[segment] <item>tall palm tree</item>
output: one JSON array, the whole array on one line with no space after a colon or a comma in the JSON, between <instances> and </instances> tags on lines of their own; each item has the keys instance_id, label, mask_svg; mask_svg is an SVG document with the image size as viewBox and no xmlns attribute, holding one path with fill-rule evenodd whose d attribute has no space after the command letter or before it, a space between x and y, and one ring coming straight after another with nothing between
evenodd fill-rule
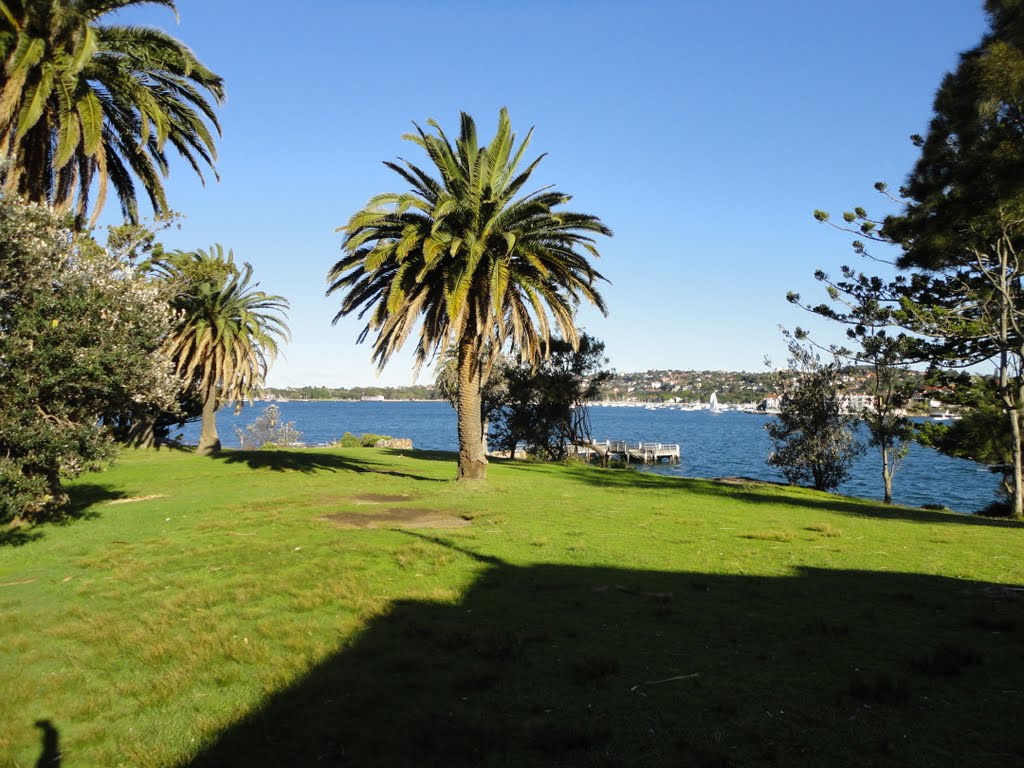
<instances>
[{"instance_id":1,"label":"tall palm tree","mask_svg":"<svg viewBox=\"0 0 1024 768\"><path fill-rule=\"evenodd\" d=\"M210 99L219 104L224 98L223 80L204 66L182 42L153 28L102 25L101 17L125 8L147 4L163 5L176 12L174 0L0 0L0 149L7 161L1 172L5 193L20 193L32 201L51 204L59 210L72 210L81 224L90 208L94 222L105 202L108 185L113 185L126 219L138 222L136 180L140 183L158 216L169 211L162 180L168 173L167 144L173 147L202 179L202 165L212 168L216 155L213 132L221 133ZM90 201L91 190L96 189L96 200Z\"/></svg>"},{"instance_id":2,"label":"tall palm tree","mask_svg":"<svg viewBox=\"0 0 1024 768\"><path fill-rule=\"evenodd\" d=\"M251 283L252 266L245 262L240 270L234 263L231 250L225 258L222 246L214 245L210 251L178 252L164 257L156 266L156 273L181 285L172 305L179 313L179 321L168 342L168 352L178 375L197 388L203 402L201 434L197 452L203 456L219 451L221 444L217 433L215 413L223 403L234 401L238 409L264 381L270 365L278 352L278 341L288 339L289 333L283 314L289 303L282 297L256 290L258 283Z\"/></svg>"},{"instance_id":3,"label":"tall palm tree","mask_svg":"<svg viewBox=\"0 0 1024 768\"><path fill-rule=\"evenodd\" d=\"M595 284L604 279L587 258L599 256L593 234L611 235L611 231L595 216L555 210L571 198L548 187L525 194L519 194L544 155L519 169L533 130L517 145L506 109L501 109L495 138L481 148L473 119L463 112L459 137L453 146L435 120L428 121L432 134L415 125L416 133L404 137L424 150L440 176L436 178L408 161L384 163L413 187L409 192L377 194L342 227L344 256L328 273L328 294L345 291L335 322L354 311L370 319L358 338L360 342L374 330L373 359L381 369L417 326L416 367L453 347L457 362L458 394L459 479L484 479L487 462L481 439L480 389L495 358L509 347L524 361L537 362L545 356L553 324L574 344L579 339L573 316L582 299L605 311L605 304Z\"/></svg>"}]
</instances>

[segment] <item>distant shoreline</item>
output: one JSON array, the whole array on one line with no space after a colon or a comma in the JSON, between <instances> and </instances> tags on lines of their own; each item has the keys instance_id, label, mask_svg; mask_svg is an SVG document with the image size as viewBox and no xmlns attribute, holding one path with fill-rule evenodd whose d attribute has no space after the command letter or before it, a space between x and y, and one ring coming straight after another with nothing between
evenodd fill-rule
<instances>
[{"instance_id":1,"label":"distant shoreline","mask_svg":"<svg viewBox=\"0 0 1024 768\"><path fill-rule=\"evenodd\" d=\"M274 398L272 399L254 399L252 403L261 403L272 404L278 402L287 402L292 403L307 402L311 403L322 402L368 403L435 402L445 403L448 401L441 399L431 399L403 398L376 400L365 400L358 398Z\"/></svg>"}]
</instances>

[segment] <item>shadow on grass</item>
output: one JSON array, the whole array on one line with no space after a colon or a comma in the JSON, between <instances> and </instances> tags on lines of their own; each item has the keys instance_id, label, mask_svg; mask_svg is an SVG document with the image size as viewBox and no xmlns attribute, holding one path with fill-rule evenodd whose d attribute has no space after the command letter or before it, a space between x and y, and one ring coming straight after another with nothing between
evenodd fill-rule
<instances>
[{"instance_id":1,"label":"shadow on grass","mask_svg":"<svg viewBox=\"0 0 1024 768\"><path fill-rule=\"evenodd\" d=\"M778 578L545 565L518 567L452 547L486 563L478 578L457 604L416 601L397 602L351 643L288 688L272 694L261 709L219 735L189 766L214 766L751 766L965 765L1013 765L1024 759L1019 729L1005 727L1007 714L1017 711L1024 696L1024 626L1016 591L995 585L899 573L809 570ZM419 536L429 558L446 539Z\"/></svg>"},{"instance_id":2,"label":"shadow on grass","mask_svg":"<svg viewBox=\"0 0 1024 768\"><path fill-rule=\"evenodd\" d=\"M730 498L757 504L783 504L839 513L852 516L909 521L931 524L974 525L1005 528L1023 527L1024 522L895 505L888 506L876 501L819 492L793 486L754 480L747 482L724 482L708 479L670 477L637 470L602 470L584 465L570 466L566 470L568 475L577 481L598 487L661 491L673 489L721 498ZM509 463L510 468L528 470L538 465Z\"/></svg>"},{"instance_id":3,"label":"shadow on grass","mask_svg":"<svg viewBox=\"0 0 1024 768\"><path fill-rule=\"evenodd\" d=\"M62 760L62 753L60 748L59 731L55 728L50 720L40 720L35 722L35 727L41 730L42 750L39 758L36 763L37 768L60 768Z\"/></svg>"},{"instance_id":4,"label":"shadow on grass","mask_svg":"<svg viewBox=\"0 0 1024 768\"><path fill-rule=\"evenodd\" d=\"M125 497L125 493L100 484L78 482L67 487L70 500L69 514L63 521L68 523L80 519L92 519L100 515L93 507L102 503L118 500ZM56 521L59 525L62 521Z\"/></svg>"},{"instance_id":5,"label":"shadow on grass","mask_svg":"<svg viewBox=\"0 0 1024 768\"><path fill-rule=\"evenodd\" d=\"M0 547L25 545L43 537L47 526L66 526L81 520L88 520L98 518L100 513L93 508L104 502L112 501L124 497L124 493L99 484L76 482L65 487L69 497L69 505L61 514L48 517L29 525L4 529L0 529Z\"/></svg>"},{"instance_id":6,"label":"shadow on grass","mask_svg":"<svg viewBox=\"0 0 1024 768\"><path fill-rule=\"evenodd\" d=\"M400 472L390 468L392 465L373 460L372 456L355 458L326 452L295 450L257 450L253 451L225 450L208 458L230 464L244 464L253 469L279 471L293 471L305 473L335 472L373 473L425 481L438 481L438 479L415 474ZM395 451L396 456L402 452Z\"/></svg>"},{"instance_id":7,"label":"shadow on grass","mask_svg":"<svg viewBox=\"0 0 1024 768\"><path fill-rule=\"evenodd\" d=\"M38 525L27 529L23 527L13 527L4 529L0 529L0 548L5 547L15 547L22 546L42 538L43 534Z\"/></svg>"}]
</instances>

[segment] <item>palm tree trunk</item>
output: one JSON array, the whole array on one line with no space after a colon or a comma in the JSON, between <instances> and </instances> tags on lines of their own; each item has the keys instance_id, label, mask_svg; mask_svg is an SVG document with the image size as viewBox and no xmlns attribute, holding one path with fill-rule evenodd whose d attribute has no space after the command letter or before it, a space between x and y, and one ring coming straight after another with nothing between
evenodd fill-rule
<instances>
[{"instance_id":1,"label":"palm tree trunk","mask_svg":"<svg viewBox=\"0 0 1024 768\"><path fill-rule=\"evenodd\" d=\"M481 406L481 382L482 376L477 345L473 340L461 342L458 351L458 397L457 408L459 449L458 468L458 480L482 480L486 479L487 463L486 454L483 448Z\"/></svg>"},{"instance_id":2,"label":"palm tree trunk","mask_svg":"<svg viewBox=\"0 0 1024 768\"><path fill-rule=\"evenodd\" d=\"M196 453L200 455L210 455L220 451L222 445L217 432L216 415L217 405L216 386L211 386L204 395L200 438Z\"/></svg>"},{"instance_id":3,"label":"palm tree trunk","mask_svg":"<svg viewBox=\"0 0 1024 768\"><path fill-rule=\"evenodd\" d=\"M20 142L24 154L21 160L25 169L19 180L19 192L33 203L45 204L49 202L48 185L51 178L51 170L49 162L49 150L50 142L48 120L40 119Z\"/></svg>"}]
</instances>

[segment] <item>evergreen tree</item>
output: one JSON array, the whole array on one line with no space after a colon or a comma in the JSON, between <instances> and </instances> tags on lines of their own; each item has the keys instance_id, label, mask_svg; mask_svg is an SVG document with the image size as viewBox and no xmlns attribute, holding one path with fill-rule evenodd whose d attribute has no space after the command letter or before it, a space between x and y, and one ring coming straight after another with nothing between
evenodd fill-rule
<instances>
[{"instance_id":1,"label":"evergreen tree","mask_svg":"<svg viewBox=\"0 0 1024 768\"><path fill-rule=\"evenodd\" d=\"M497 444L511 455L520 443L524 443L528 452L557 462L568 457L569 446L589 444L591 436L587 403L597 398L601 388L612 375L601 367L607 364L603 343L584 333L576 347L562 339L552 339L548 357L538 366L519 365L507 367L503 375L503 396L492 416L494 426L492 436Z\"/></svg>"},{"instance_id":2,"label":"evergreen tree","mask_svg":"<svg viewBox=\"0 0 1024 768\"><path fill-rule=\"evenodd\" d=\"M1024 515L1024 410L1024 141L1024 5L1018 0L987 0L990 29L979 45L963 54L957 69L945 77L935 97L933 118L926 136L915 139L922 152L902 191L903 211L884 220L880 235L902 247L900 266L930 271L915 282L917 302L908 305L911 327L941 340L938 356L959 366L995 360L999 395L1013 443L1013 515Z\"/></svg>"},{"instance_id":3,"label":"evergreen tree","mask_svg":"<svg viewBox=\"0 0 1024 768\"><path fill-rule=\"evenodd\" d=\"M822 270L815 272L815 278L824 284L831 302L811 306L802 304L799 293L790 293L786 298L792 303L845 326L847 339L855 345L853 349L839 345L830 345L828 350L833 356L870 369L871 375L867 386L872 399L871 407L863 409L860 414L869 432L869 444L878 450L880 460L884 503L892 503L893 477L909 450L914 433L913 426L905 411L916 389L906 378L907 366L925 355L921 342L900 330L905 283L902 277L888 283L877 276L868 276L844 265L840 280L834 280ZM806 338L806 333L797 328L796 338Z\"/></svg>"},{"instance_id":4,"label":"evergreen tree","mask_svg":"<svg viewBox=\"0 0 1024 768\"><path fill-rule=\"evenodd\" d=\"M152 407L170 407L182 382L172 376L168 358L160 352L171 326L171 312L152 283L99 249L81 247L92 242L75 238L46 207L17 203L0 196L0 524L15 518L38 518L62 512L67 501L61 481L87 471L100 469L113 459L115 449L110 431L102 425L116 416Z\"/></svg>"},{"instance_id":5,"label":"evergreen tree","mask_svg":"<svg viewBox=\"0 0 1024 768\"><path fill-rule=\"evenodd\" d=\"M1024 5L1018 0L986 0L990 29L978 46L962 54L958 67L944 78L934 100L933 117L926 135L912 137L921 154L898 195L891 195L883 182L875 186L901 209L880 221L870 219L862 207L843 214L846 224L864 238L898 246L901 252L896 265L911 272L900 288L899 322L909 331L932 339L928 355L936 365L954 368L993 362L996 366L997 390L1012 444L1013 514L1024 515L1024 257ZM854 241L855 250L866 255L864 242ZM818 211L815 218L828 222L828 214Z\"/></svg>"},{"instance_id":6,"label":"evergreen tree","mask_svg":"<svg viewBox=\"0 0 1024 768\"><path fill-rule=\"evenodd\" d=\"M862 450L850 431L849 418L843 414L840 395L840 366L836 360L824 364L813 350L800 345L796 339L789 338L790 365L796 381L785 387L779 415L765 426L773 444L773 450L768 459L769 464L778 468L791 484L809 484L817 490L832 491L849 477L849 471L854 459Z\"/></svg>"}]
</instances>

